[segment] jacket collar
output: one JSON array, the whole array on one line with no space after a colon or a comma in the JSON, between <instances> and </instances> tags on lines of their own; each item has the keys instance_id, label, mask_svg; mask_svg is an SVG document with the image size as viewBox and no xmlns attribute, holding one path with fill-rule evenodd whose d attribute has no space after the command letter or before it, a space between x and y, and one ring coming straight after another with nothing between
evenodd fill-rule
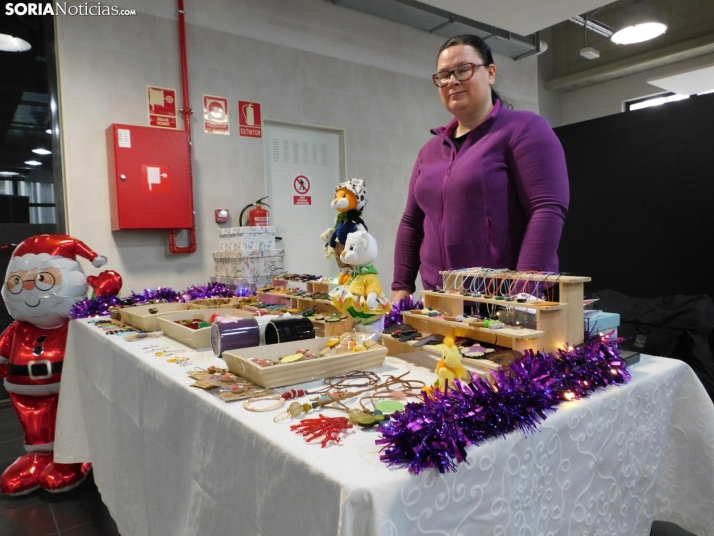
<instances>
[{"instance_id":1,"label":"jacket collar","mask_svg":"<svg viewBox=\"0 0 714 536\"><path fill-rule=\"evenodd\" d=\"M451 138L458 125L458 120L454 117L447 125L435 128L431 130L431 133L446 138ZM497 98L492 110L483 122L471 131L472 132L493 121L498 114L501 108L501 101Z\"/></svg>"}]
</instances>

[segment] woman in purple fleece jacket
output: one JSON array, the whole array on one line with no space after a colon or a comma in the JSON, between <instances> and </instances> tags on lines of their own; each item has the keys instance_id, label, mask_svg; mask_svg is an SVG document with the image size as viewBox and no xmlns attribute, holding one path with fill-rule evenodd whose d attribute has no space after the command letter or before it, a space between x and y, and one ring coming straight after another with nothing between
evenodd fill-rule
<instances>
[{"instance_id":1,"label":"woman in purple fleece jacket","mask_svg":"<svg viewBox=\"0 0 714 536\"><path fill-rule=\"evenodd\" d=\"M492 89L497 71L490 49L478 36L464 35L449 39L440 50L434 82L438 86L442 103L455 117L448 125L433 130L434 137L421 149L411 177L406 208L398 230L396 245L392 301L397 301L414 292L416 275L420 270L424 289L434 289L441 284L439 270L473 267L504 268L521 270L558 271L557 252L569 200L567 171L562 146L546 120L532 112L510 110L504 107Z\"/></svg>"}]
</instances>

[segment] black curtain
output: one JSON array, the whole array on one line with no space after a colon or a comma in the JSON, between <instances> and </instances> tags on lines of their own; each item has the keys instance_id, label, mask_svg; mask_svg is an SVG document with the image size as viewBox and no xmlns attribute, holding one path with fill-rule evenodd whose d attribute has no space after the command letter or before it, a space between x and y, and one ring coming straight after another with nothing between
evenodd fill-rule
<instances>
[{"instance_id":1,"label":"black curtain","mask_svg":"<svg viewBox=\"0 0 714 536\"><path fill-rule=\"evenodd\" d=\"M714 93L633 112L627 112L554 129L564 147L570 180L571 202L559 250L561 271L593 277L586 290L614 289L632 296L647 298L679 294L686 295L706 294L714 296Z\"/></svg>"}]
</instances>

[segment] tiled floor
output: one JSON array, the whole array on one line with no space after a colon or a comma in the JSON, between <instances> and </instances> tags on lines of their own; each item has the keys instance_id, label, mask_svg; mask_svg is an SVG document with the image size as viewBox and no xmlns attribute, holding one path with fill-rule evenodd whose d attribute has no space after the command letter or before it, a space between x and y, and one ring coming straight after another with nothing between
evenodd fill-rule
<instances>
[{"instance_id":1,"label":"tiled floor","mask_svg":"<svg viewBox=\"0 0 714 536\"><path fill-rule=\"evenodd\" d=\"M0 494L0 536L119 536L116 525L102 501L91 474L80 487L65 493L55 494L39 491L23 497L13 498ZM19 456L23 454L23 433L12 407L1 407L0 412L0 473ZM650 536L695 536L670 523L654 522Z\"/></svg>"},{"instance_id":2,"label":"tiled floor","mask_svg":"<svg viewBox=\"0 0 714 536\"><path fill-rule=\"evenodd\" d=\"M16 498L0 495L0 536L119 536L116 526L103 502L94 482L91 473L87 480L77 488L66 493L52 494L42 491L34 492L26 496ZM23 454L23 434L15 413L12 407L2 407L0 411L0 473L19 456Z\"/></svg>"}]
</instances>

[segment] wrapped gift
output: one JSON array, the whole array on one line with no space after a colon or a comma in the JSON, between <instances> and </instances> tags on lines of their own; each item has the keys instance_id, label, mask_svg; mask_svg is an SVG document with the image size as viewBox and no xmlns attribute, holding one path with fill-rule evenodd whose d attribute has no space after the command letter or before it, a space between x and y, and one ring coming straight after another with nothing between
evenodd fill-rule
<instances>
[{"instance_id":1,"label":"wrapped gift","mask_svg":"<svg viewBox=\"0 0 714 536\"><path fill-rule=\"evenodd\" d=\"M269 251L275 249L275 227L254 227L245 226L219 229L219 246L221 251Z\"/></svg>"},{"instance_id":2,"label":"wrapped gift","mask_svg":"<svg viewBox=\"0 0 714 536\"><path fill-rule=\"evenodd\" d=\"M284 272L283 260L284 256L284 249L268 249L266 250L227 250L214 252L215 274L220 277L239 278L250 280L260 277L272 277Z\"/></svg>"}]
</instances>

